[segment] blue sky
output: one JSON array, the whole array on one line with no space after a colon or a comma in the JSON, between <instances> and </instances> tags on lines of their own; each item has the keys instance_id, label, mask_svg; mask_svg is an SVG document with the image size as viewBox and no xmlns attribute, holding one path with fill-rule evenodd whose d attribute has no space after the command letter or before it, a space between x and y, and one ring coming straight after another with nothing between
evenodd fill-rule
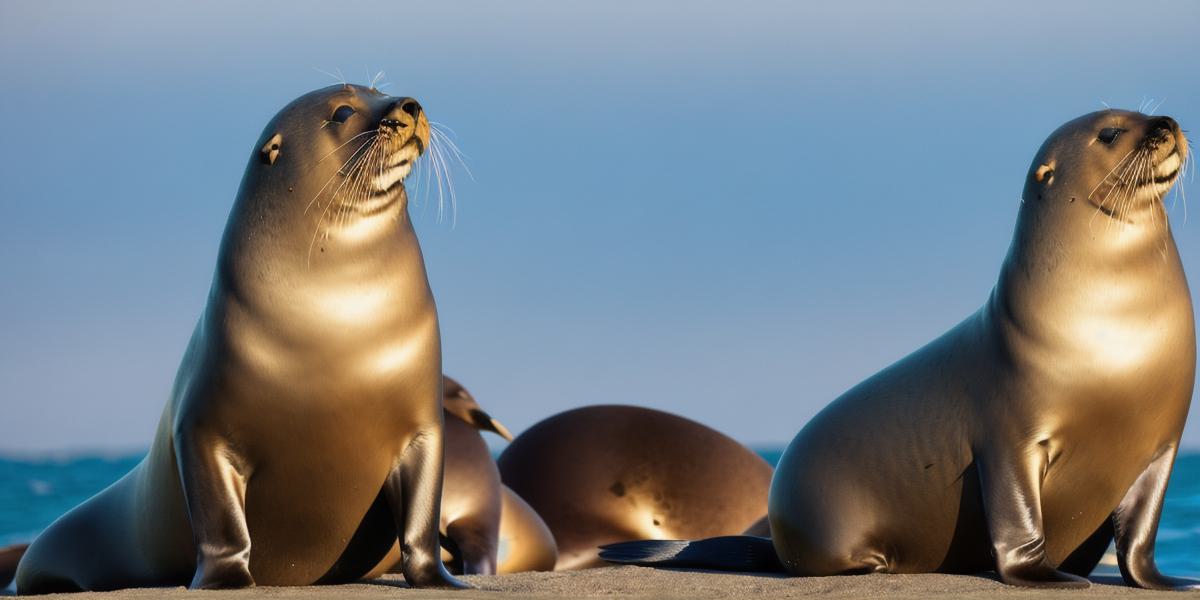
<instances>
[{"instance_id":1,"label":"blue sky","mask_svg":"<svg viewBox=\"0 0 1200 600\"><path fill-rule=\"evenodd\" d=\"M1055 126L1103 105L1134 108L1151 98L1186 127L1200 127L1200 87L1193 62L1200 56L1200 5L1192 3L889 2L769 3L287 3L0 2L0 257L0 451L27 452L146 446L208 287L220 234L247 158L264 123L291 98L332 81L315 70L340 71L355 82L383 69L390 93L418 97L433 119L453 127L475 179L459 171L457 224L436 221L433 210L413 209L442 319L446 369L515 432L569 407L600 403L636 403L684 414L753 444L785 444L816 411L847 388L938 335L982 304L993 284L1011 235L1023 179L1034 151ZM1200 222L1184 223L1182 206L1171 214L1191 280L1200 282ZM1194 416L1185 441L1200 447L1200 417Z\"/></svg>"}]
</instances>

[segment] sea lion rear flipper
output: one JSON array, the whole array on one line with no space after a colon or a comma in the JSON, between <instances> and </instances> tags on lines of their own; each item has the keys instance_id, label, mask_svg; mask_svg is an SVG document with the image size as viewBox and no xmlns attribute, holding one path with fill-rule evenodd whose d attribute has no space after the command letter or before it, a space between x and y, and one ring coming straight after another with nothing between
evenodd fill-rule
<instances>
[{"instance_id":1,"label":"sea lion rear flipper","mask_svg":"<svg viewBox=\"0 0 1200 600\"><path fill-rule=\"evenodd\" d=\"M601 546L600 558L613 563L642 565L646 566L700 568L744 572L785 572L771 540L764 537L743 535L739 536L723 536L694 541L664 540L645 540L622 542Z\"/></svg>"},{"instance_id":2,"label":"sea lion rear flipper","mask_svg":"<svg viewBox=\"0 0 1200 600\"><path fill-rule=\"evenodd\" d=\"M1002 450L992 449L977 459L985 515L996 561L996 569L1002 581L1011 585L1034 587L1051 587L1084 588L1090 585L1086 579L1060 571L1048 562L1041 506L1041 480L1049 459L1043 446L1024 453L1015 448Z\"/></svg>"},{"instance_id":3,"label":"sea lion rear flipper","mask_svg":"<svg viewBox=\"0 0 1200 600\"><path fill-rule=\"evenodd\" d=\"M1114 512L1112 517L1119 566L1125 581L1132 586L1154 589L1200 589L1197 582L1176 579L1162 575L1154 563L1154 548L1163 500L1177 449L1171 446L1156 457L1136 480Z\"/></svg>"}]
</instances>

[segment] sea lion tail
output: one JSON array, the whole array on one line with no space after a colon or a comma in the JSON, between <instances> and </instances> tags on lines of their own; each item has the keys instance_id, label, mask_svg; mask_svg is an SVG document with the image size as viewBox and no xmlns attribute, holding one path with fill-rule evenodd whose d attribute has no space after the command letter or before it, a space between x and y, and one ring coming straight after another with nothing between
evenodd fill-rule
<instances>
[{"instance_id":1,"label":"sea lion tail","mask_svg":"<svg viewBox=\"0 0 1200 600\"><path fill-rule=\"evenodd\" d=\"M770 538L746 535L717 537L693 541L667 540L643 540L622 542L601 546L600 558L613 563L660 567L681 567L746 572L785 572Z\"/></svg>"},{"instance_id":2,"label":"sea lion tail","mask_svg":"<svg viewBox=\"0 0 1200 600\"><path fill-rule=\"evenodd\" d=\"M0 549L0 592L8 587L14 577L21 558L28 549L28 544L19 544Z\"/></svg>"}]
</instances>

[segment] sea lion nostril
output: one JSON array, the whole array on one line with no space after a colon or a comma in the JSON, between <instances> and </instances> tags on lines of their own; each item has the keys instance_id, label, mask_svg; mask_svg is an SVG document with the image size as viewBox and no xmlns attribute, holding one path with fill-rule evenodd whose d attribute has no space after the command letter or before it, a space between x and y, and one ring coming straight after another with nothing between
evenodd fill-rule
<instances>
[{"instance_id":1,"label":"sea lion nostril","mask_svg":"<svg viewBox=\"0 0 1200 600\"><path fill-rule=\"evenodd\" d=\"M1173 118L1165 116L1161 116L1152 119L1149 124L1149 130L1153 132L1160 131L1167 131L1171 133L1176 133L1179 129L1178 123Z\"/></svg>"},{"instance_id":2,"label":"sea lion nostril","mask_svg":"<svg viewBox=\"0 0 1200 600\"><path fill-rule=\"evenodd\" d=\"M412 99L405 99L400 102L399 105L400 110L416 119L421 111L421 107L418 102Z\"/></svg>"}]
</instances>

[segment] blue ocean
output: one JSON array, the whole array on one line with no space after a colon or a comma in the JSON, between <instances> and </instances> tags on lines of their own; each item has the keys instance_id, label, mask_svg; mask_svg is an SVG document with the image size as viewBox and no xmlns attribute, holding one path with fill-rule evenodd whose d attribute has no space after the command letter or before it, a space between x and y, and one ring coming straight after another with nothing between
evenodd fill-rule
<instances>
[{"instance_id":1,"label":"blue ocean","mask_svg":"<svg viewBox=\"0 0 1200 600\"><path fill-rule=\"evenodd\" d=\"M0 458L0 546L30 540L55 519L66 511L118 479L142 458L140 453L114 456L84 456L48 459ZM1200 576L1200 453L1183 454L1177 459L1168 491L1157 540L1157 562L1163 572L1175 575ZM760 455L773 464L779 459L781 449L761 450Z\"/></svg>"}]
</instances>

